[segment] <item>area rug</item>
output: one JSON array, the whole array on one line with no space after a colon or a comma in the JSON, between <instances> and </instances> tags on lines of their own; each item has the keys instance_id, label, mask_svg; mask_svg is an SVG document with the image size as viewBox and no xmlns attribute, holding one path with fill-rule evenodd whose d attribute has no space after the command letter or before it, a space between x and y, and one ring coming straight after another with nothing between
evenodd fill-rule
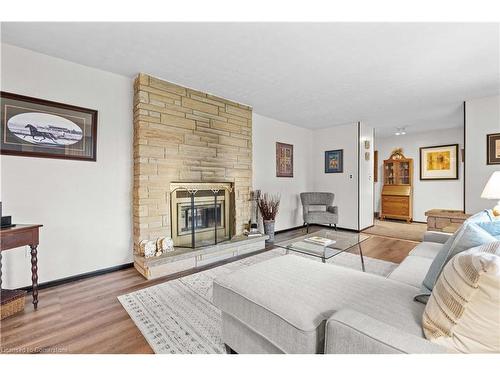
<instances>
[{"instance_id":1,"label":"area rug","mask_svg":"<svg viewBox=\"0 0 500 375\"><path fill-rule=\"evenodd\" d=\"M239 269L276 257L285 255L283 249L274 249L247 258L174 280L170 281L117 297L155 353L184 354L193 354L226 353L221 336L221 311L212 304L212 282L217 276L233 272ZM364 257L366 272L386 276L390 274L397 264L372 258ZM360 270L360 259L358 255L347 253L342 253L329 260L330 263ZM320 260L316 258L308 257L309 259ZM304 256L298 254L292 256Z\"/></svg>"},{"instance_id":2,"label":"area rug","mask_svg":"<svg viewBox=\"0 0 500 375\"><path fill-rule=\"evenodd\" d=\"M381 236L389 237L406 240L415 241L421 242L423 238L424 233L426 232L427 228L426 224L420 223L410 223L398 222L383 220L385 221L375 220L374 226L363 231L363 233L371 234Z\"/></svg>"}]
</instances>

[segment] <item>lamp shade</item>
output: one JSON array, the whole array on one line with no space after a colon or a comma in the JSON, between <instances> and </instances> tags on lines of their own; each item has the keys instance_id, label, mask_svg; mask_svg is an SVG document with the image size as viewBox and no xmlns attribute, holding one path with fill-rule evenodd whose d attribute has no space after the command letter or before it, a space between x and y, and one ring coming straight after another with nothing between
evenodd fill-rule
<instances>
[{"instance_id":1,"label":"lamp shade","mask_svg":"<svg viewBox=\"0 0 500 375\"><path fill-rule=\"evenodd\" d=\"M500 200L500 171L497 171L492 174L485 187L481 195L481 198L487 199L491 199Z\"/></svg>"}]
</instances>

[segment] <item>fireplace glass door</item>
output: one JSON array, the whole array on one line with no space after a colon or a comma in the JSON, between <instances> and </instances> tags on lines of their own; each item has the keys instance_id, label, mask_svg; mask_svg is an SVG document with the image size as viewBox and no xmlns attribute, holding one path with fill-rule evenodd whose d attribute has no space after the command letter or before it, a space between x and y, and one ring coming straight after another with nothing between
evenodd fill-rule
<instances>
[{"instance_id":1,"label":"fireplace glass door","mask_svg":"<svg viewBox=\"0 0 500 375\"><path fill-rule=\"evenodd\" d=\"M224 214L223 203L217 203L217 209L215 209L214 203L195 203L194 216L194 220L193 219L193 214L190 203L178 203L178 236L190 234L194 222L195 231L200 232L210 230L214 231L216 220L217 218L217 227L222 227L224 222Z\"/></svg>"},{"instance_id":2,"label":"fireplace glass door","mask_svg":"<svg viewBox=\"0 0 500 375\"><path fill-rule=\"evenodd\" d=\"M230 206L230 189L221 188L217 189L207 186L207 188L202 188L197 184L192 187L185 183L178 183L182 186L170 186L174 189L171 194L172 238L174 242L174 246L183 247L199 247L211 245L230 239L231 228L230 215L231 211Z\"/></svg>"}]
</instances>

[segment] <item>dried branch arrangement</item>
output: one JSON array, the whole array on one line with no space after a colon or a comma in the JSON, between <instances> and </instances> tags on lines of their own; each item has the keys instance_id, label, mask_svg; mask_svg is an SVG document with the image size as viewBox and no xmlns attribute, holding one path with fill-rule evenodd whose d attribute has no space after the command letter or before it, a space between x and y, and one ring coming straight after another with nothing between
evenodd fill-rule
<instances>
[{"instance_id":1,"label":"dried branch arrangement","mask_svg":"<svg viewBox=\"0 0 500 375\"><path fill-rule=\"evenodd\" d=\"M273 194L263 193L258 200L258 206L260 210L263 220L274 220L278 212L280 203L280 194Z\"/></svg>"}]
</instances>

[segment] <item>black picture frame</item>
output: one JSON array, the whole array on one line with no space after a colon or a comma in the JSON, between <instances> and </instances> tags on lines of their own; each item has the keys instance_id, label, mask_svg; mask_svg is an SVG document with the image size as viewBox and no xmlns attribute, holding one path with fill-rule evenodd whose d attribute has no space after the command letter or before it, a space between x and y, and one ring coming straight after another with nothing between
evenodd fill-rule
<instances>
[{"instance_id":1,"label":"black picture frame","mask_svg":"<svg viewBox=\"0 0 500 375\"><path fill-rule=\"evenodd\" d=\"M425 181L448 180L459 180L459 144L448 144L444 145L421 147L419 149L419 158L420 180ZM438 149L439 148L448 148L454 152L455 158L454 157L455 165L450 167L450 171L453 171L454 175L453 177L424 177L424 168L426 165L423 161L423 152L434 149Z\"/></svg>"},{"instance_id":2,"label":"black picture frame","mask_svg":"<svg viewBox=\"0 0 500 375\"><path fill-rule=\"evenodd\" d=\"M500 133L493 133L491 134L487 134L487 148L486 146L487 154L487 165L500 165L500 152L498 151L500 148Z\"/></svg>"},{"instance_id":3,"label":"black picture frame","mask_svg":"<svg viewBox=\"0 0 500 375\"><path fill-rule=\"evenodd\" d=\"M1 111L0 134L0 154L30 157L66 159L88 161L97 161L97 131L98 111L87 108L1 91L0 95Z\"/></svg>"},{"instance_id":4,"label":"black picture frame","mask_svg":"<svg viewBox=\"0 0 500 375\"><path fill-rule=\"evenodd\" d=\"M343 173L343 149L339 149L337 150L333 150L325 151L325 173ZM332 161L333 161L336 160L337 166L332 165Z\"/></svg>"}]
</instances>

